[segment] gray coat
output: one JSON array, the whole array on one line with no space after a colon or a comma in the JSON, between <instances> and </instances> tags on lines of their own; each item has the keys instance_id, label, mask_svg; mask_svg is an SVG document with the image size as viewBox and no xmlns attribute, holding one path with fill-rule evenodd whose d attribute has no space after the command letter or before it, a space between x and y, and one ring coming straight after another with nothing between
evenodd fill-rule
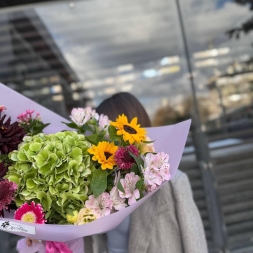
<instances>
[{"instance_id":1,"label":"gray coat","mask_svg":"<svg viewBox=\"0 0 253 253\"><path fill-rule=\"evenodd\" d=\"M169 183L165 185L148 200L131 215L128 253L152 253L156 252L163 253L208 253L203 226L199 212L194 202L190 185L188 178L183 172L179 171L177 173ZM85 237L85 253L99 253L106 252L106 234L89 237Z\"/></svg>"}]
</instances>

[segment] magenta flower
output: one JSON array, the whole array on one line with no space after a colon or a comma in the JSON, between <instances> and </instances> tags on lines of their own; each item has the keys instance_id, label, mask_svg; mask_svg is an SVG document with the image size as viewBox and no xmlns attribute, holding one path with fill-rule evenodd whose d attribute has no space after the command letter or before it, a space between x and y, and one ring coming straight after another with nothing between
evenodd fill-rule
<instances>
[{"instance_id":1,"label":"magenta flower","mask_svg":"<svg viewBox=\"0 0 253 253\"><path fill-rule=\"evenodd\" d=\"M25 203L15 211L14 215L14 219L19 220L26 222L41 224L43 224L47 221L44 219L44 215L42 206L39 204L35 204L35 202L33 200L30 205L26 203Z\"/></svg>"},{"instance_id":2,"label":"magenta flower","mask_svg":"<svg viewBox=\"0 0 253 253\"><path fill-rule=\"evenodd\" d=\"M3 209L7 209L7 205L9 205L14 198L14 195L16 191L18 186L13 182L9 182L8 180L2 180L4 181L0 181L0 214Z\"/></svg>"},{"instance_id":3,"label":"magenta flower","mask_svg":"<svg viewBox=\"0 0 253 253\"><path fill-rule=\"evenodd\" d=\"M119 196L122 198L128 198L128 204L131 205L135 203L138 198L140 198L140 193L138 189L136 189L136 184L139 180L140 179L138 175L134 175L136 174L133 172L126 174L124 179L120 179L121 184L124 189L125 192L123 192L119 191Z\"/></svg>"},{"instance_id":4,"label":"magenta flower","mask_svg":"<svg viewBox=\"0 0 253 253\"><path fill-rule=\"evenodd\" d=\"M20 123L29 123L32 119L33 121L33 115L32 115L34 112L34 110L26 110L26 111L22 113L17 116L19 124ZM38 113L36 113L36 115L34 119L38 120L42 120L40 118L40 114Z\"/></svg>"},{"instance_id":5,"label":"magenta flower","mask_svg":"<svg viewBox=\"0 0 253 253\"><path fill-rule=\"evenodd\" d=\"M135 162L134 158L129 154L129 152L135 155L136 156L138 156L138 150L135 146L131 145L130 146L124 147L119 147L115 154L115 158L114 156L115 161L120 168L126 170L126 169L130 169Z\"/></svg>"},{"instance_id":6,"label":"magenta flower","mask_svg":"<svg viewBox=\"0 0 253 253\"><path fill-rule=\"evenodd\" d=\"M86 208L90 208L93 211L97 218L103 217L109 215L111 212L113 205L113 203L108 192L104 192L96 198L95 199L94 195L90 195L88 200L85 202L85 206Z\"/></svg>"}]
</instances>

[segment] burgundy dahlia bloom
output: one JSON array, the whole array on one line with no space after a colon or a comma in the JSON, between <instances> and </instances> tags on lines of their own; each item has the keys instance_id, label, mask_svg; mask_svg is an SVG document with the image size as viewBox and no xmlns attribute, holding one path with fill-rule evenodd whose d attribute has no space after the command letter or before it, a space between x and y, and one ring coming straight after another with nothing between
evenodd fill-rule
<instances>
[{"instance_id":1,"label":"burgundy dahlia bloom","mask_svg":"<svg viewBox=\"0 0 253 253\"><path fill-rule=\"evenodd\" d=\"M20 127L18 122L15 122L11 124L11 121L10 116L5 122L6 115L2 116L4 117L0 117L0 153L3 154L8 154L12 151L17 149L19 144L23 141L22 140L26 133L25 133L24 129L21 126Z\"/></svg>"},{"instance_id":2,"label":"burgundy dahlia bloom","mask_svg":"<svg viewBox=\"0 0 253 253\"><path fill-rule=\"evenodd\" d=\"M16 191L18 186L14 183L7 180L4 180L0 182L0 215L3 215L3 211L4 209L8 209L8 206L14 198L14 194Z\"/></svg>"},{"instance_id":3,"label":"burgundy dahlia bloom","mask_svg":"<svg viewBox=\"0 0 253 253\"><path fill-rule=\"evenodd\" d=\"M130 153L135 154L133 155L138 156L139 151L138 150L135 146L131 145L130 146L124 147L119 147L115 154L115 158L114 156L115 161L120 168L125 170L130 169L135 162L134 158L130 155Z\"/></svg>"},{"instance_id":4,"label":"burgundy dahlia bloom","mask_svg":"<svg viewBox=\"0 0 253 253\"><path fill-rule=\"evenodd\" d=\"M44 215L42 206L39 204L35 204L35 202L33 200L30 205L27 203L25 203L15 211L14 218L14 219L19 220L26 222L41 224L43 224L47 221L44 219Z\"/></svg>"}]
</instances>

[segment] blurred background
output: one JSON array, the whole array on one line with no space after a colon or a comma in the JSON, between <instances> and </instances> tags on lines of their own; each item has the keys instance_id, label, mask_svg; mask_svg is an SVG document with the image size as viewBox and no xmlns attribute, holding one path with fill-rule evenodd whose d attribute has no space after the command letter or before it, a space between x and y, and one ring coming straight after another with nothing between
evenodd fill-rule
<instances>
[{"instance_id":1,"label":"blurred background","mask_svg":"<svg viewBox=\"0 0 253 253\"><path fill-rule=\"evenodd\" d=\"M190 178L195 200L202 217L210 253L253 253L253 31L253 0L93 0L71 1L42 1L0 0L0 82L67 118L73 107L96 106L106 98L119 91L131 92L142 102L152 121L153 126L173 124L189 118L194 119L180 167ZM0 253L10 253L15 252L16 237L0 231Z\"/></svg>"}]
</instances>

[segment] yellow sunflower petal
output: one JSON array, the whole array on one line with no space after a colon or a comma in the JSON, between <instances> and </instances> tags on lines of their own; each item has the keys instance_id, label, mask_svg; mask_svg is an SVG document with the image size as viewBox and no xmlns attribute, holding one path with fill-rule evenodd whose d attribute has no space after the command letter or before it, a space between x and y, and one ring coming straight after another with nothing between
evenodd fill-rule
<instances>
[{"instance_id":1,"label":"yellow sunflower petal","mask_svg":"<svg viewBox=\"0 0 253 253\"><path fill-rule=\"evenodd\" d=\"M114 155L118 148L118 147L114 145L114 143L107 142L105 141L101 141L103 142L99 142L97 146L92 145L94 146L91 149L90 147L89 153L93 154L92 160L97 161L101 164L101 167L103 170L108 169L113 169L113 165L114 167L116 164L114 160Z\"/></svg>"}]
</instances>

